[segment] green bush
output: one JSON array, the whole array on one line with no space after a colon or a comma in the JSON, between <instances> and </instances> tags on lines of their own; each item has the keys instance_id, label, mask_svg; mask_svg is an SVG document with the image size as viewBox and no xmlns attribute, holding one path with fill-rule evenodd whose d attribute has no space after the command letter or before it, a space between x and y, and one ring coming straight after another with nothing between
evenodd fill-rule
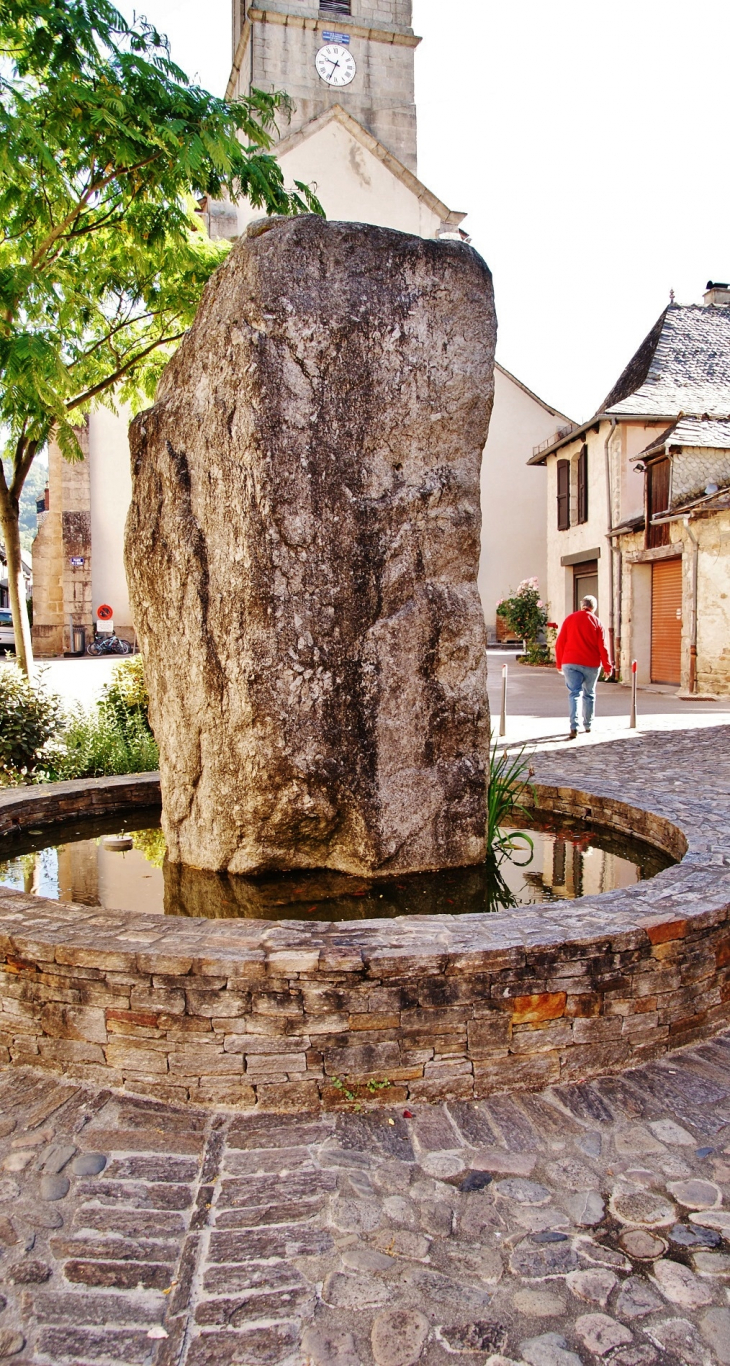
<instances>
[{"instance_id":1,"label":"green bush","mask_svg":"<svg viewBox=\"0 0 730 1366\"><path fill-rule=\"evenodd\" d=\"M62 712L60 699L46 690L42 683L34 686L16 665L8 664L0 668L0 785L20 784L44 779L47 761L44 752L49 741L60 729L62 722Z\"/></svg>"},{"instance_id":2,"label":"green bush","mask_svg":"<svg viewBox=\"0 0 730 1366\"><path fill-rule=\"evenodd\" d=\"M86 713L80 708L70 714L67 723L54 748L48 776L55 780L62 780L152 771L159 766L159 751L145 719L133 710L122 713L104 697L92 712Z\"/></svg>"},{"instance_id":3,"label":"green bush","mask_svg":"<svg viewBox=\"0 0 730 1366\"><path fill-rule=\"evenodd\" d=\"M117 665L113 670L111 683L106 685L103 691L103 701L114 711L122 725L126 725L127 719L131 716L139 717L151 735L151 729L148 716L149 696L144 676L144 668L142 656L137 654Z\"/></svg>"},{"instance_id":4,"label":"green bush","mask_svg":"<svg viewBox=\"0 0 730 1366\"><path fill-rule=\"evenodd\" d=\"M15 665L0 667L0 786L152 771L159 767L159 753L148 721L148 700L141 657L136 656L117 666L101 698L88 713L79 707L64 715L60 699L46 691L42 683L33 685Z\"/></svg>"}]
</instances>

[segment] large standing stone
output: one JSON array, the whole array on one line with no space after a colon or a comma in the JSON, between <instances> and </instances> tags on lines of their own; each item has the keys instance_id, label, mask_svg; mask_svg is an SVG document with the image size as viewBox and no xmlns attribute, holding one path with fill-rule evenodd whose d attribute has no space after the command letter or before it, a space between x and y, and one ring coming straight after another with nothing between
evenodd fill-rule
<instances>
[{"instance_id":1,"label":"large standing stone","mask_svg":"<svg viewBox=\"0 0 730 1366\"><path fill-rule=\"evenodd\" d=\"M162 377L155 405L131 424L133 498L127 525L126 554L135 619L145 658L153 726L160 748L164 825L170 861L232 873L321 866L355 873L396 872L473 864L484 858L488 715L484 624L476 584L480 539L479 470L491 410L495 320L490 272L478 254L462 243L427 241L372 226L330 223L312 216L255 226L209 283L193 327Z\"/></svg>"}]
</instances>

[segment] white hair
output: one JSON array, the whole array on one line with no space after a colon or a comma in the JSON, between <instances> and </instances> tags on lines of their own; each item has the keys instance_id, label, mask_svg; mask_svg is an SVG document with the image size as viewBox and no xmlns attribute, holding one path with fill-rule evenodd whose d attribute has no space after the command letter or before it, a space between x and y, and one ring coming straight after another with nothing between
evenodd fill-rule
<instances>
[{"instance_id":1,"label":"white hair","mask_svg":"<svg viewBox=\"0 0 730 1366\"><path fill-rule=\"evenodd\" d=\"M591 595L587 595L581 599L581 608L586 609L594 613L597 611L597 599Z\"/></svg>"}]
</instances>

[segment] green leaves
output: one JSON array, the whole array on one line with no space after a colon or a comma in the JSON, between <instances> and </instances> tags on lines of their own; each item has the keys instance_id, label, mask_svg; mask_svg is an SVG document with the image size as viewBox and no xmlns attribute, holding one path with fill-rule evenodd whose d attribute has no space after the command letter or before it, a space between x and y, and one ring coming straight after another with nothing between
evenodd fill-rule
<instances>
[{"instance_id":1,"label":"green leaves","mask_svg":"<svg viewBox=\"0 0 730 1366\"><path fill-rule=\"evenodd\" d=\"M61 700L41 686L34 688L20 670L12 666L5 666L0 671L0 785L32 782L44 764L44 748L53 735L57 733L62 723Z\"/></svg>"},{"instance_id":2,"label":"green leaves","mask_svg":"<svg viewBox=\"0 0 730 1366\"><path fill-rule=\"evenodd\" d=\"M230 104L193 85L171 60L167 40L143 17L129 24L107 0L0 0L0 425L8 436L9 475L0 463L0 528L9 547L10 582L21 576L15 543L20 492L35 454L54 431L66 459L81 455L74 429L96 402L114 403L115 392L136 405L151 397L162 366L192 320L204 285L229 248L209 242L191 206L192 196L246 198L268 213L322 212L316 198L303 183L288 191L272 154L277 120L288 115L288 97L259 91ZM30 665L24 604L10 587L19 662L26 672Z\"/></svg>"},{"instance_id":3,"label":"green leaves","mask_svg":"<svg viewBox=\"0 0 730 1366\"><path fill-rule=\"evenodd\" d=\"M204 284L225 255L227 244L209 243L191 206L192 196L247 197L266 212L287 214L320 209L306 185L286 190L280 167L271 153L278 119L288 114L287 97L256 91L248 98L229 105L189 82L171 60L166 40L143 18L129 24L107 0L0 0L0 421L9 432L13 450L29 436L41 444L55 427L65 455L78 453L72 431L92 403L120 384L146 398L159 368L148 359L156 349L173 347L192 320Z\"/></svg>"}]
</instances>

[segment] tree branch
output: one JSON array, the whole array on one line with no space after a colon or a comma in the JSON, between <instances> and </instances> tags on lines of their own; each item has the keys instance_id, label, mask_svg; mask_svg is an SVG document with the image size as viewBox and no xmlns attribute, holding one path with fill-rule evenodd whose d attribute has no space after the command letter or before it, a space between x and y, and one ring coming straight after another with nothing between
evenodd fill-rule
<instances>
[{"instance_id":1,"label":"tree branch","mask_svg":"<svg viewBox=\"0 0 730 1366\"><path fill-rule=\"evenodd\" d=\"M138 363L154 350L179 340L185 335L184 331L176 334L158 339L137 355L123 365L114 373L72 400L67 401L65 405L66 411L70 412L82 404L90 400L117 382Z\"/></svg>"}]
</instances>

